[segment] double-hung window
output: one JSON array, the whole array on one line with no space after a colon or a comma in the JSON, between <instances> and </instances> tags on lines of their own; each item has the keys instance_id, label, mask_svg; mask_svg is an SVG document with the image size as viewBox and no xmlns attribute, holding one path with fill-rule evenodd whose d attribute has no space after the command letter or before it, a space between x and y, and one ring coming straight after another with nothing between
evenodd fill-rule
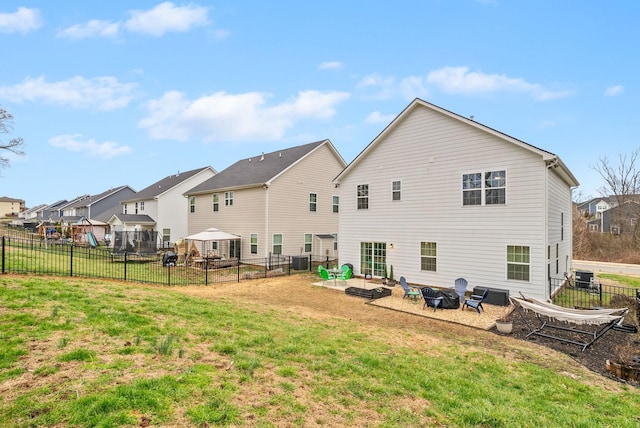
<instances>
[{"instance_id":1,"label":"double-hung window","mask_svg":"<svg viewBox=\"0 0 640 428\"><path fill-rule=\"evenodd\" d=\"M258 234L256 233L252 233L250 236L250 248L251 254L257 254L258 252Z\"/></svg>"},{"instance_id":2,"label":"double-hung window","mask_svg":"<svg viewBox=\"0 0 640 428\"><path fill-rule=\"evenodd\" d=\"M282 248L283 238L282 234L274 234L273 237L273 242L272 251L274 255L278 255L282 254Z\"/></svg>"},{"instance_id":3,"label":"double-hung window","mask_svg":"<svg viewBox=\"0 0 640 428\"><path fill-rule=\"evenodd\" d=\"M214 213L219 211L219 195L218 193L214 193L213 196L212 205Z\"/></svg>"},{"instance_id":4,"label":"double-hung window","mask_svg":"<svg viewBox=\"0 0 640 428\"><path fill-rule=\"evenodd\" d=\"M196 199L193 195L189 200L189 207L190 213L195 213L195 199Z\"/></svg>"},{"instance_id":5,"label":"double-hung window","mask_svg":"<svg viewBox=\"0 0 640 428\"><path fill-rule=\"evenodd\" d=\"M304 252L307 253L311 253L312 251L312 243L313 235L311 234L305 234L304 237Z\"/></svg>"},{"instance_id":6,"label":"double-hung window","mask_svg":"<svg viewBox=\"0 0 640 428\"><path fill-rule=\"evenodd\" d=\"M435 272L437 269L437 244L434 242L421 242L420 256L421 258L421 271L431 271Z\"/></svg>"},{"instance_id":7,"label":"double-hung window","mask_svg":"<svg viewBox=\"0 0 640 428\"><path fill-rule=\"evenodd\" d=\"M506 202L506 171L502 170L503 171L496 171L486 172L484 181L485 187L485 205L504 205Z\"/></svg>"},{"instance_id":8,"label":"double-hung window","mask_svg":"<svg viewBox=\"0 0 640 428\"><path fill-rule=\"evenodd\" d=\"M333 209L332 207L333 213L338 213L339 211L339 196L334 196L332 197L332 201Z\"/></svg>"},{"instance_id":9,"label":"double-hung window","mask_svg":"<svg viewBox=\"0 0 640 428\"><path fill-rule=\"evenodd\" d=\"M234 192L225 192L225 206L233 206Z\"/></svg>"},{"instance_id":10,"label":"double-hung window","mask_svg":"<svg viewBox=\"0 0 640 428\"><path fill-rule=\"evenodd\" d=\"M368 209L369 205L369 185L367 184L357 185L357 210L364 209Z\"/></svg>"},{"instance_id":11,"label":"double-hung window","mask_svg":"<svg viewBox=\"0 0 640 428\"><path fill-rule=\"evenodd\" d=\"M317 210L317 193L309 193L309 211L312 212L316 212Z\"/></svg>"},{"instance_id":12,"label":"double-hung window","mask_svg":"<svg viewBox=\"0 0 640 428\"><path fill-rule=\"evenodd\" d=\"M530 281L530 246L510 245L507 248L507 279L511 280Z\"/></svg>"},{"instance_id":13,"label":"double-hung window","mask_svg":"<svg viewBox=\"0 0 640 428\"><path fill-rule=\"evenodd\" d=\"M470 173L462 175L462 198L463 206L476 205L502 205L506 204L506 170L497 170L499 171L478 172Z\"/></svg>"},{"instance_id":14,"label":"double-hung window","mask_svg":"<svg viewBox=\"0 0 640 428\"><path fill-rule=\"evenodd\" d=\"M401 181L393 181L392 184L392 201L401 201L402 191Z\"/></svg>"}]
</instances>

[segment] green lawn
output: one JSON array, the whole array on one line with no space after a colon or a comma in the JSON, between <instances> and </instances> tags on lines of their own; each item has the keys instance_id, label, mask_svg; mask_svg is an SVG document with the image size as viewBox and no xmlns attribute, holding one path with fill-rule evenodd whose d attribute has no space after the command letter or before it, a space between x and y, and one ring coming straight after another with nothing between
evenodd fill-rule
<instances>
[{"instance_id":1,"label":"green lawn","mask_svg":"<svg viewBox=\"0 0 640 428\"><path fill-rule=\"evenodd\" d=\"M637 427L640 423L640 393L633 387L605 385L571 374L572 359L561 356L552 364L543 364L526 350L533 345L514 340L499 352L485 352L493 343L466 338L438 337L439 347L401 345L401 338L389 338L347 319L314 319L241 305L231 299L205 299L186 296L171 289L87 280L0 277L0 393L0 426L22 427L47 426L115 427L148 424L152 426L357 426L406 427L410 426L487 427ZM428 344L428 331L418 337ZM310 286L302 283L300 293Z\"/></svg>"}]
</instances>

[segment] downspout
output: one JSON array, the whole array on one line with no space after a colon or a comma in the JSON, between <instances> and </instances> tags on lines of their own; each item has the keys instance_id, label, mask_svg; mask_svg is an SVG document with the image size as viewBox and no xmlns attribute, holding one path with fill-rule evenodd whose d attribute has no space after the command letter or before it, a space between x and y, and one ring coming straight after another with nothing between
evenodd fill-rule
<instances>
[{"instance_id":1,"label":"downspout","mask_svg":"<svg viewBox=\"0 0 640 428\"><path fill-rule=\"evenodd\" d=\"M264 202L265 209L264 216L264 255L265 259L269 257L269 234L268 236L269 230L269 186L266 182L263 186L265 191Z\"/></svg>"},{"instance_id":2,"label":"downspout","mask_svg":"<svg viewBox=\"0 0 640 428\"><path fill-rule=\"evenodd\" d=\"M545 288L545 298L551 298L550 266L551 260L549 257L549 217L548 211L549 207L549 179L550 169L556 165L557 160L555 159L546 162L544 185L544 237L543 258L545 261L543 265L543 276L547 285Z\"/></svg>"}]
</instances>

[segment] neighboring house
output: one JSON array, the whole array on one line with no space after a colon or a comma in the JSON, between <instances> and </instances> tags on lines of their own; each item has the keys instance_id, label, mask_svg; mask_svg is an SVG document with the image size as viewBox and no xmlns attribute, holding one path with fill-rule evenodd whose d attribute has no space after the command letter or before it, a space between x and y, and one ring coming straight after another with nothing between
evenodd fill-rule
<instances>
[{"instance_id":1,"label":"neighboring house","mask_svg":"<svg viewBox=\"0 0 640 428\"><path fill-rule=\"evenodd\" d=\"M37 210L37 218L39 221L50 222L54 222L58 220L60 216L60 209L70 202L66 200L61 200Z\"/></svg>"},{"instance_id":2,"label":"neighboring house","mask_svg":"<svg viewBox=\"0 0 640 428\"><path fill-rule=\"evenodd\" d=\"M154 240L163 247L171 247L174 242L187 235L187 201L184 195L186 191L214 176L216 172L212 167L208 166L167 176L143 189L122 201L118 211L107 220L111 227L113 241L116 248L127 245L127 240L134 241L134 237L130 239L119 236L116 240L115 234L122 232L136 232L145 231L146 237L151 231L155 236Z\"/></svg>"},{"instance_id":3,"label":"neighboring house","mask_svg":"<svg viewBox=\"0 0 640 428\"><path fill-rule=\"evenodd\" d=\"M594 198L590 200L582 203L577 206L578 210L580 214L586 217L591 217L600 218L602 213L603 212L613 207L613 205L609 198Z\"/></svg>"},{"instance_id":4,"label":"neighboring house","mask_svg":"<svg viewBox=\"0 0 640 428\"><path fill-rule=\"evenodd\" d=\"M622 234L634 234L638 232L637 226L638 218L640 214L640 203L629 201L621 205L602 212L601 223L601 233Z\"/></svg>"},{"instance_id":5,"label":"neighboring house","mask_svg":"<svg viewBox=\"0 0 640 428\"><path fill-rule=\"evenodd\" d=\"M238 257L244 259L279 255L335 257L339 208L338 191L331 182L346 164L329 139L307 144L239 160L210 179L185 193L188 198L188 233L193 234L214 227L228 233L240 236L242 240L222 242L220 248L214 248L220 257Z\"/></svg>"},{"instance_id":6,"label":"neighboring house","mask_svg":"<svg viewBox=\"0 0 640 428\"><path fill-rule=\"evenodd\" d=\"M383 275L385 265L394 268L394 280L405 275L407 282L452 288L455 278L464 277L469 281L469 290L477 286L506 289L513 295L523 294L540 298L549 297L549 278L560 278L572 268L572 191L579 183L558 156L420 99L414 99L334 180L340 191L340 207L339 250L341 263L352 263L356 274L372 273L376 278Z\"/></svg>"},{"instance_id":7,"label":"neighboring house","mask_svg":"<svg viewBox=\"0 0 640 428\"><path fill-rule=\"evenodd\" d=\"M20 217L26 222L28 222L37 221L38 217L38 214L45 206L46 208L46 204L41 204L31 208L27 209L24 211L20 213Z\"/></svg>"},{"instance_id":8,"label":"neighboring house","mask_svg":"<svg viewBox=\"0 0 640 428\"><path fill-rule=\"evenodd\" d=\"M4 196L0 198L0 218L6 218L17 217L19 213L25 211L25 201L21 199L17 199Z\"/></svg>"},{"instance_id":9,"label":"neighboring house","mask_svg":"<svg viewBox=\"0 0 640 428\"><path fill-rule=\"evenodd\" d=\"M83 195L59 206L56 214L52 214L50 220L59 223L64 238L71 238L77 243L88 243L89 239L85 232L91 230L98 242L103 242L108 232L106 220L119 210L121 201L135 194L135 190L127 185L116 187L95 195Z\"/></svg>"},{"instance_id":10,"label":"neighboring house","mask_svg":"<svg viewBox=\"0 0 640 428\"><path fill-rule=\"evenodd\" d=\"M71 203L64 206L61 210L61 217L70 218L74 217L77 219L84 217L90 220L96 220L105 222L114 214L120 211L120 205L123 200L130 198L137 192L128 185L124 185L116 188L113 188L96 195L86 195L75 200Z\"/></svg>"}]
</instances>

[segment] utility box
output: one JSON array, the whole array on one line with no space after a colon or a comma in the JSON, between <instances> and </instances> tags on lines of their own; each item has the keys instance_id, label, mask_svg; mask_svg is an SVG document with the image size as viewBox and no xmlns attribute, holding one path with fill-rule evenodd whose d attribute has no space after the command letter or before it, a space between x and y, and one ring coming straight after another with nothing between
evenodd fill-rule
<instances>
[{"instance_id":1,"label":"utility box","mask_svg":"<svg viewBox=\"0 0 640 428\"><path fill-rule=\"evenodd\" d=\"M594 277L594 273L592 271L588 271L576 271L575 277L575 281L576 287L590 289Z\"/></svg>"},{"instance_id":2,"label":"utility box","mask_svg":"<svg viewBox=\"0 0 640 428\"><path fill-rule=\"evenodd\" d=\"M509 297L509 290L500 289L494 288L489 288L489 292L484 302L495 305L502 306L507 306L510 304ZM472 293L472 294L481 296L484 292L487 287L474 287Z\"/></svg>"},{"instance_id":3,"label":"utility box","mask_svg":"<svg viewBox=\"0 0 640 428\"><path fill-rule=\"evenodd\" d=\"M307 270L308 268L308 257L304 256L293 256L292 259L292 268L295 270Z\"/></svg>"}]
</instances>

